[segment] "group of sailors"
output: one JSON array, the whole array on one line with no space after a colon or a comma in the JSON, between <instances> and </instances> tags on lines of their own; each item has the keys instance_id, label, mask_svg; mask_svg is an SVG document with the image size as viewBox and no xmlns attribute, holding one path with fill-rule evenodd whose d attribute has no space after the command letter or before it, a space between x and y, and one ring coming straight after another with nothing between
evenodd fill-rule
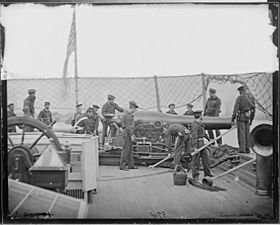
<instances>
[{"instance_id":1,"label":"group of sailors","mask_svg":"<svg viewBox=\"0 0 280 225\"><path fill-rule=\"evenodd\" d=\"M121 170L135 169L136 167L133 162L132 151L132 142L135 137L133 133L134 125L134 118L133 114L137 110L138 106L135 101L130 100L128 110L125 110L115 102L115 96L110 94L107 98L107 102L101 108L101 117L98 112L100 107L94 104L87 109L85 113L82 112L83 105L79 103L76 107L76 112L71 123L74 131L80 134L84 133L98 135L99 120L101 120L103 127L101 143L103 146L108 132L108 127L110 126L111 137L115 136L118 126L112 126L112 121L116 110L122 113L121 120L121 125L123 132L124 144L121 156L120 167ZM174 161L174 165L179 164L184 149L189 155L190 149L199 148L204 144L203 139L214 140L214 135L212 130L208 130L208 136L205 131L202 122L202 116L215 117L219 117L221 105L221 100L216 94L216 90L210 87L209 92L209 97L205 105L204 111L192 111L193 105L187 104L188 109L183 115L194 115L194 120L189 129L180 124L174 124L168 127L165 132L167 136L175 138ZM255 105L254 101L246 92L246 87L242 86L238 88L240 94L236 100L232 116L232 122L237 121L237 129L239 149L241 153L250 153L249 130L255 115ZM203 163L205 176L211 176L209 161L209 157L206 150L203 150L193 158L193 176L197 179L199 162L199 157L201 157ZM36 98L34 89L28 89L29 96L24 100L23 108L24 116L34 118L34 105ZM51 127L53 121L50 109L50 102L45 102L44 109L39 112L38 119ZM14 103L8 104L8 117L17 116L14 112ZM222 139L217 137L221 136L219 130L215 130L216 135L216 141L219 146L222 144ZM175 111L175 104L170 104L168 113L173 114L177 114ZM16 132L15 127L8 127L8 132ZM26 127L27 131L31 131L35 128ZM190 137L191 133L192 141Z\"/></svg>"},{"instance_id":2,"label":"group of sailors","mask_svg":"<svg viewBox=\"0 0 280 225\"><path fill-rule=\"evenodd\" d=\"M256 109L254 99L248 94L246 90L246 86L241 85L238 89L240 95L237 98L235 102L232 117L232 122L237 122L237 133L239 148L239 153L250 153L250 144L249 140L250 126L255 116L255 111ZM219 117L221 110L221 100L216 94L216 90L210 87L209 92L209 98L207 99L203 113L203 116L212 117ZM220 130L216 129L214 134L213 130L208 130L208 133L210 140L213 140L221 135ZM192 104L187 104L187 110L183 115L194 115L193 106ZM178 115L175 110L175 105L176 104L172 103L168 105L169 109L166 113ZM216 141L217 145L220 146L222 145L222 138L218 138Z\"/></svg>"}]
</instances>

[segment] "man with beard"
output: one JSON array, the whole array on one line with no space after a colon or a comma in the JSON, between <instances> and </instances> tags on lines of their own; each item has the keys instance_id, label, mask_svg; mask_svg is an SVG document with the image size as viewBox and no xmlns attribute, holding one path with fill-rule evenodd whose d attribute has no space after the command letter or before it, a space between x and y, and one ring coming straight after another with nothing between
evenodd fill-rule
<instances>
[{"instance_id":1,"label":"man with beard","mask_svg":"<svg viewBox=\"0 0 280 225\"><path fill-rule=\"evenodd\" d=\"M28 92L29 96L24 100L23 108L24 116L31 118L34 118L35 111L34 109L34 105L36 98L35 94L36 90L34 89L29 89ZM35 129L32 127L25 126L24 129L24 130L28 132L31 132Z\"/></svg>"},{"instance_id":2,"label":"man with beard","mask_svg":"<svg viewBox=\"0 0 280 225\"><path fill-rule=\"evenodd\" d=\"M39 120L46 124L46 125L50 125L52 122L52 115L50 109L49 111L50 103L51 102L45 102L45 108L40 112L38 116L38 120Z\"/></svg>"}]
</instances>

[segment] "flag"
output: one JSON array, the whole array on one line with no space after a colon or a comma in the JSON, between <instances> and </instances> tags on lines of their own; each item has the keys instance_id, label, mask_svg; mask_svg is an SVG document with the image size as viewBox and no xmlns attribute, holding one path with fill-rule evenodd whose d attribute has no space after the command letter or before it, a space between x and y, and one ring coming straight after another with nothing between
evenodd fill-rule
<instances>
[{"instance_id":1,"label":"flag","mask_svg":"<svg viewBox=\"0 0 280 225\"><path fill-rule=\"evenodd\" d=\"M63 74L63 78L65 78L67 77L67 73L68 63L70 57L73 52L76 51L76 18L75 12L74 10L73 15L72 22L70 30L70 34L69 35L67 47L66 58L64 63Z\"/></svg>"}]
</instances>

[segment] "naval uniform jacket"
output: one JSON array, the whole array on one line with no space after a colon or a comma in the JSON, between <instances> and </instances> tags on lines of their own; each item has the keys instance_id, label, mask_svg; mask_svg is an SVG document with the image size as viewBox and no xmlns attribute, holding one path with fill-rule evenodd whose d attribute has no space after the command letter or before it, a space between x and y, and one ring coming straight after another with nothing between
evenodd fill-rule
<instances>
[{"instance_id":1,"label":"naval uniform jacket","mask_svg":"<svg viewBox=\"0 0 280 225\"><path fill-rule=\"evenodd\" d=\"M234 118L237 116L239 121L242 122L249 121L249 119L252 120L254 119L255 113L255 103L253 99L249 97L250 96L246 93L241 93L237 98L235 103L232 117Z\"/></svg>"},{"instance_id":2,"label":"naval uniform jacket","mask_svg":"<svg viewBox=\"0 0 280 225\"><path fill-rule=\"evenodd\" d=\"M217 117L218 117L220 112L221 102L220 98L219 98L216 96L208 98L206 103L205 106L204 112L204 116Z\"/></svg>"},{"instance_id":3,"label":"naval uniform jacket","mask_svg":"<svg viewBox=\"0 0 280 225\"><path fill-rule=\"evenodd\" d=\"M51 111L47 109L44 109L39 113L38 118L38 119L47 125L50 125L52 122L52 115Z\"/></svg>"},{"instance_id":4,"label":"naval uniform jacket","mask_svg":"<svg viewBox=\"0 0 280 225\"><path fill-rule=\"evenodd\" d=\"M83 113L84 114L79 114L76 119L76 122L74 126L78 128L78 129L77 133L82 134L86 133L87 134L91 134L90 125L89 127L89 122L87 114Z\"/></svg>"},{"instance_id":5,"label":"naval uniform jacket","mask_svg":"<svg viewBox=\"0 0 280 225\"><path fill-rule=\"evenodd\" d=\"M177 115L177 114L174 110L170 110L165 113L172 114Z\"/></svg>"},{"instance_id":6,"label":"naval uniform jacket","mask_svg":"<svg viewBox=\"0 0 280 225\"><path fill-rule=\"evenodd\" d=\"M186 115L193 115L193 111L191 110L192 111L187 111L183 114Z\"/></svg>"},{"instance_id":7,"label":"naval uniform jacket","mask_svg":"<svg viewBox=\"0 0 280 225\"><path fill-rule=\"evenodd\" d=\"M24 101L23 109L24 115L30 117L34 117L35 110L34 109L34 105L36 97L35 99L35 96L33 100L31 96L28 96Z\"/></svg>"},{"instance_id":8,"label":"naval uniform jacket","mask_svg":"<svg viewBox=\"0 0 280 225\"><path fill-rule=\"evenodd\" d=\"M122 114L121 119L121 124L123 131L123 133L124 137L129 136L131 137L133 135L134 131L134 113L128 112L130 111L126 111Z\"/></svg>"},{"instance_id":9,"label":"naval uniform jacket","mask_svg":"<svg viewBox=\"0 0 280 225\"><path fill-rule=\"evenodd\" d=\"M195 148L197 148L201 147L200 145L204 143L203 140L204 137L209 140L209 138L205 131L204 126L201 122L199 122L196 120L194 120L191 125L192 142L192 146Z\"/></svg>"},{"instance_id":10,"label":"naval uniform jacket","mask_svg":"<svg viewBox=\"0 0 280 225\"><path fill-rule=\"evenodd\" d=\"M120 112L124 112L124 109L120 107L115 103L114 102L112 103L109 102L105 103L102 107L102 112L101 110L102 115L106 118L104 119L112 119L112 117L109 117L105 115L107 114L115 114L115 110L119 111Z\"/></svg>"}]
</instances>

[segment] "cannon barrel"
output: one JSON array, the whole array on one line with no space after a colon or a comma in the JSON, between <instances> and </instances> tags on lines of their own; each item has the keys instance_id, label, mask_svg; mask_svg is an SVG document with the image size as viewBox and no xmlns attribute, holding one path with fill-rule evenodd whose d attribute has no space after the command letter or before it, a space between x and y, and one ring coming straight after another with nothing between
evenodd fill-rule
<instances>
[{"instance_id":1,"label":"cannon barrel","mask_svg":"<svg viewBox=\"0 0 280 225\"><path fill-rule=\"evenodd\" d=\"M194 118L193 116L185 115L176 115L170 114L151 111L139 111L135 112L134 117L135 125L137 125L143 123L147 123L156 121L160 121L165 123L168 124L172 124L177 123L185 125L189 124L193 122ZM213 117L203 117L203 121L201 122L205 125L205 129L230 129L232 126L231 118Z\"/></svg>"}]
</instances>

